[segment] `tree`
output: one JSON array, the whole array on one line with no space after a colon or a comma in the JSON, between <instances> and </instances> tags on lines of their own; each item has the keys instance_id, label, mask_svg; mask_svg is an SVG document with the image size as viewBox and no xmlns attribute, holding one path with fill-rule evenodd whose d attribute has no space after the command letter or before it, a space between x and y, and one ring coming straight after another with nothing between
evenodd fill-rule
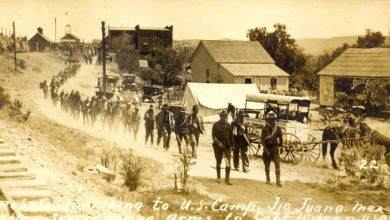
<instances>
[{"instance_id":1,"label":"tree","mask_svg":"<svg viewBox=\"0 0 390 220\"><path fill-rule=\"evenodd\" d=\"M159 76L161 82L163 86L167 87L180 84L181 80L181 75L185 69L183 67L188 59L187 47L182 48L178 48L174 49L168 48L160 48L156 50L154 56L149 57L149 63L152 68L160 73Z\"/></svg>"},{"instance_id":2,"label":"tree","mask_svg":"<svg viewBox=\"0 0 390 220\"><path fill-rule=\"evenodd\" d=\"M357 47L360 48L369 48L378 47L384 44L385 37L383 36L381 32L377 31L378 32L374 32L369 29L366 29L366 35L363 37L358 37L357 43Z\"/></svg>"},{"instance_id":3,"label":"tree","mask_svg":"<svg viewBox=\"0 0 390 220\"><path fill-rule=\"evenodd\" d=\"M118 66L118 67L121 71L125 71L130 73L135 71L138 69L139 65L139 54L134 48L130 47L128 47L121 49L117 54L115 60Z\"/></svg>"},{"instance_id":4,"label":"tree","mask_svg":"<svg viewBox=\"0 0 390 220\"><path fill-rule=\"evenodd\" d=\"M389 99L390 91L390 83L389 81L379 80L371 80L367 82L367 83L363 93L364 95L364 106L367 111L369 114L373 114L378 113L386 107L389 107L387 103L390 103L390 97Z\"/></svg>"},{"instance_id":5,"label":"tree","mask_svg":"<svg viewBox=\"0 0 390 220\"><path fill-rule=\"evenodd\" d=\"M291 35L287 33L286 26L278 23L274 25L275 30L272 32L268 32L266 28L264 27L249 29L247 33L247 37L252 41L259 41L265 49L275 61L277 66L278 66L289 74L293 74L297 73L301 71L306 62L306 57L301 49L297 45Z\"/></svg>"}]
</instances>

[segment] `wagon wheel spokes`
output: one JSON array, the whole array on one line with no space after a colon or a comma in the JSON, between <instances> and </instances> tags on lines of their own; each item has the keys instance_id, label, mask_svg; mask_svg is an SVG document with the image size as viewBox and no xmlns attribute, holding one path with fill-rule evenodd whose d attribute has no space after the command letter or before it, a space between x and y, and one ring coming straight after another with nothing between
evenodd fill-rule
<instances>
[{"instance_id":1,"label":"wagon wheel spokes","mask_svg":"<svg viewBox=\"0 0 390 220\"><path fill-rule=\"evenodd\" d=\"M296 164L301 160L302 156L303 149L302 144L298 137L296 135L289 133L284 133L283 138L284 144L283 142L284 150L283 154L281 154L281 158L283 162L289 163Z\"/></svg>"},{"instance_id":2,"label":"wagon wheel spokes","mask_svg":"<svg viewBox=\"0 0 390 220\"><path fill-rule=\"evenodd\" d=\"M249 148L252 156L258 156L258 154L260 147L260 136L257 129L255 127L251 126L247 127L247 133L246 138L247 136L247 140L249 143Z\"/></svg>"},{"instance_id":3,"label":"wagon wheel spokes","mask_svg":"<svg viewBox=\"0 0 390 220\"><path fill-rule=\"evenodd\" d=\"M320 144L316 143L311 143L313 144L308 143L303 145L303 154L302 156L304 161L308 161L313 163L317 161L319 159L320 155L320 153L321 149Z\"/></svg>"}]
</instances>

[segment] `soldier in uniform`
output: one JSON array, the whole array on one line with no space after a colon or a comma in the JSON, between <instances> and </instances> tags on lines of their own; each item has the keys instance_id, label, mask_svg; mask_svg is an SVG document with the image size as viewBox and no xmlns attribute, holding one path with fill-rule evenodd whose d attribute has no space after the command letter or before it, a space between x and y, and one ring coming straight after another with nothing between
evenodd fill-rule
<instances>
[{"instance_id":1,"label":"soldier in uniform","mask_svg":"<svg viewBox=\"0 0 390 220\"><path fill-rule=\"evenodd\" d=\"M280 155L283 151L283 143L282 132L279 126L276 125L276 121L277 115L271 111L266 114L266 126L262 129L261 138L262 145L264 146L263 155L263 161L265 166L266 180L266 184L271 184L270 177L270 167L271 161L274 161L276 178L276 183L278 187L282 187L280 179Z\"/></svg>"},{"instance_id":2,"label":"soldier in uniform","mask_svg":"<svg viewBox=\"0 0 390 220\"><path fill-rule=\"evenodd\" d=\"M244 136L245 132L245 127L243 127L243 120L246 115L244 112L240 111L237 117L235 118L231 124L232 129L234 138L233 160L233 164L236 171L239 167L240 153L241 155L242 166L243 172L247 172L248 171L247 167L249 167L249 159L247 154L248 148L248 143Z\"/></svg>"},{"instance_id":3,"label":"soldier in uniform","mask_svg":"<svg viewBox=\"0 0 390 220\"><path fill-rule=\"evenodd\" d=\"M168 104L163 104L162 109L156 116L157 137L157 145L159 145L162 137L163 139L163 147L166 151L167 150L169 149L169 145L171 133L174 128L174 122L173 113L169 111L169 109Z\"/></svg>"},{"instance_id":4,"label":"soldier in uniform","mask_svg":"<svg viewBox=\"0 0 390 220\"><path fill-rule=\"evenodd\" d=\"M89 117L89 110L90 102L88 97L83 101L85 102L81 102L81 108L83 119L83 123L84 125L88 125L90 124Z\"/></svg>"},{"instance_id":5,"label":"soldier in uniform","mask_svg":"<svg viewBox=\"0 0 390 220\"><path fill-rule=\"evenodd\" d=\"M130 127L133 133L133 136L134 140L137 140L137 137L139 128L140 118L139 107L137 106L135 106L133 111L131 112L130 121Z\"/></svg>"},{"instance_id":6,"label":"soldier in uniform","mask_svg":"<svg viewBox=\"0 0 390 220\"><path fill-rule=\"evenodd\" d=\"M227 114L224 110L219 114L220 120L213 125L212 130L212 134L213 144L212 144L216 161L217 178L217 182L220 182L221 174L221 166L222 158L225 157L225 183L229 185L233 185L230 182L230 173L231 165L230 167L231 154L232 148L234 143L232 131L230 125L226 122Z\"/></svg>"},{"instance_id":7,"label":"soldier in uniform","mask_svg":"<svg viewBox=\"0 0 390 220\"><path fill-rule=\"evenodd\" d=\"M147 111L144 116L145 126L145 143L146 145L149 137L150 135L151 143L153 146L154 138L153 132L154 128L154 114L153 105L150 105L148 110Z\"/></svg>"},{"instance_id":8,"label":"soldier in uniform","mask_svg":"<svg viewBox=\"0 0 390 220\"><path fill-rule=\"evenodd\" d=\"M131 107L131 103L129 102L125 104L127 105L123 107L122 108L122 112L121 117L122 115L122 119L123 131L125 135L127 133L125 132L130 132L130 123L131 111L132 111Z\"/></svg>"},{"instance_id":9,"label":"soldier in uniform","mask_svg":"<svg viewBox=\"0 0 390 220\"><path fill-rule=\"evenodd\" d=\"M190 144L192 148L192 156L195 157L196 157L196 147L198 146L199 142L199 138L200 134L203 134L204 130L203 120L201 116L198 115L199 109L197 105L194 105L192 109L192 114L188 116L186 121L188 125L188 132Z\"/></svg>"},{"instance_id":10,"label":"soldier in uniform","mask_svg":"<svg viewBox=\"0 0 390 220\"><path fill-rule=\"evenodd\" d=\"M48 88L49 90L46 80L44 80L42 90L43 90L44 98L45 99L47 99L48 95Z\"/></svg>"},{"instance_id":11,"label":"soldier in uniform","mask_svg":"<svg viewBox=\"0 0 390 220\"><path fill-rule=\"evenodd\" d=\"M175 131L178 144L178 147L179 153L182 153L181 149L183 138L184 140L187 148L188 146L189 141L188 134L188 126L186 123L186 109L184 106L180 111L179 115L175 118Z\"/></svg>"}]
</instances>

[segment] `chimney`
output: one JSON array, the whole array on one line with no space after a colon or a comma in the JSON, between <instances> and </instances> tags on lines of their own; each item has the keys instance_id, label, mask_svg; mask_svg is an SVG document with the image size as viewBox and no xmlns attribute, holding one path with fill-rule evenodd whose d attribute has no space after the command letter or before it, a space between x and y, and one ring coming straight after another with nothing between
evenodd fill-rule
<instances>
[{"instance_id":1,"label":"chimney","mask_svg":"<svg viewBox=\"0 0 390 220\"><path fill-rule=\"evenodd\" d=\"M43 29L40 27L37 28L38 33L43 34Z\"/></svg>"}]
</instances>

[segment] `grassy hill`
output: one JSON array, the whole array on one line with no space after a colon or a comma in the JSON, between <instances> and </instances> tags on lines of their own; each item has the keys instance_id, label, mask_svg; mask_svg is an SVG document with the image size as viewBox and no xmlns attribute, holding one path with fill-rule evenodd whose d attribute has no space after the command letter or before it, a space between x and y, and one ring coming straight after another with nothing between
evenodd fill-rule
<instances>
[{"instance_id":1,"label":"grassy hill","mask_svg":"<svg viewBox=\"0 0 390 220\"><path fill-rule=\"evenodd\" d=\"M355 44L359 36L355 35L356 36L345 36L341 37L325 38L315 38L297 39L296 41L299 46L304 49L305 53L313 55L319 55L327 51L330 51L336 49L336 48L341 46L345 43L349 44L350 45ZM390 37L386 36L386 43L389 44L389 38Z\"/></svg>"}]
</instances>

